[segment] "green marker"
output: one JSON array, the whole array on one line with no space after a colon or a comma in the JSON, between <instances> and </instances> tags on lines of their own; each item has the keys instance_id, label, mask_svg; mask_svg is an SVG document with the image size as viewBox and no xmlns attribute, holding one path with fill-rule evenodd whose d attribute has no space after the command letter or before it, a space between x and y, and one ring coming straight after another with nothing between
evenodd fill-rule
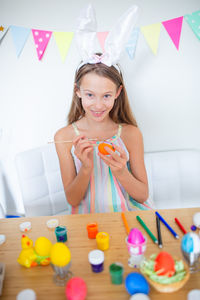
<instances>
[{"instance_id":1,"label":"green marker","mask_svg":"<svg viewBox=\"0 0 200 300\"><path fill-rule=\"evenodd\" d=\"M148 234L150 236L154 243L158 244L158 240L156 238L146 225L143 221L139 216L136 216L136 218Z\"/></svg>"}]
</instances>

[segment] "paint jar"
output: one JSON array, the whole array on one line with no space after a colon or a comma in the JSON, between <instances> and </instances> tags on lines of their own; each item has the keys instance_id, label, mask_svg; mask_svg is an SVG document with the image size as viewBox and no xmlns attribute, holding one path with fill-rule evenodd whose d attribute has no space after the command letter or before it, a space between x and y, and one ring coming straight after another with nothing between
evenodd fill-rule
<instances>
[{"instance_id":1,"label":"paint jar","mask_svg":"<svg viewBox=\"0 0 200 300\"><path fill-rule=\"evenodd\" d=\"M90 251L88 255L88 259L91 265L92 271L96 273L98 273L102 271L103 271L104 267L104 253L100 250L93 250L91 251Z\"/></svg>"},{"instance_id":2,"label":"paint jar","mask_svg":"<svg viewBox=\"0 0 200 300\"><path fill-rule=\"evenodd\" d=\"M95 239L98 232L98 227L97 223L91 223L87 224L87 226L88 238L93 239Z\"/></svg>"},{"instance_id":3,"label":"paint jar","mask_svg":"<svg viewBox=\"0 0 200 300\"><path fill-rule=\"evenodd\" d=\"M66 242L67 240L67 230L65 226L57 226L55 229L56 239L57 237L57 242Z\"/></svg>"},{"instance_id":4,"label":"paint jar","mask_svg":"<svg viewBox=\"0 0 200 300\"><path fill-rule=\"evenodd\" d=\"M117 262L115 263L114 263L109 266L109 270L111 278L111 281L112 283L117 285L122 284L123 280L123 273L124 269L122 264Z\"/></svg>"},{"instance_id":5,"label":"paint jar","mask_svg":"<svg viewBox=\"0 0 200 300\"><path fill-rule=\"evenodd\" d=\"M99 232L96 236L97 246L99 249L103 251L108 249L109 247L109 234L105 232Z\"/></svg>"}]
</instances>

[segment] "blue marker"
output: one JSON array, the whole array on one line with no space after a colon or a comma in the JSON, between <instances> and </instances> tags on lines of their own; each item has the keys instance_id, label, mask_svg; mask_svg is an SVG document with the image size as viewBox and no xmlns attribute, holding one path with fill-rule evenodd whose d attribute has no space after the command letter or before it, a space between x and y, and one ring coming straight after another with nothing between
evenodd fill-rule
<instances>
[{"instance_id":1,"label":"blue marker","mask_svg":"<svg viewBox=\"0 0 200 300\"><path fill-rule=\"evenodd\" d=\"M178 235L169 225L158 212L155 212L155 213L159 218L162 222L169 230L174 236L175 238L179 239L179 236Z\"/></svg>"}]
</instances>

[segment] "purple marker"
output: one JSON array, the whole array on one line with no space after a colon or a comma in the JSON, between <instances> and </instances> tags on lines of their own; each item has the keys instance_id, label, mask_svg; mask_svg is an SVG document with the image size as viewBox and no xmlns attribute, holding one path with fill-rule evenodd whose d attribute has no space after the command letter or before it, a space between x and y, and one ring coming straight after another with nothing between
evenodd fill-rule
<instances>
[{"instance_id":1,"label":"purple marker","mask_svg":"<svg viewBox=\"0 0 200 300\"><path fill-rule=\"evenodd\" d=\"M91 251L90 251L88 255L88 259L91 265L92 271L96 273L98 273L102 271L103 271L104 267L104 252L100 250L93 250Z\"/></svg>"}]
</instances>

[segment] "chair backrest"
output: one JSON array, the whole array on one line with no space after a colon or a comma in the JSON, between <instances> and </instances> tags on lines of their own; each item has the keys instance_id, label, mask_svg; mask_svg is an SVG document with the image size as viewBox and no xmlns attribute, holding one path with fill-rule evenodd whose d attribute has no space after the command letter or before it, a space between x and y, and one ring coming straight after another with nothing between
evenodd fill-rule
<instances>
[{"instance_id":1,"label":"chair backrest","mask_svg":"<svg viewBox=\"0 0 200 300\"><path fill-rule=\"evenodd\" d=\"M155 203L156 208L171 208L194 207L200 207L200 150L170 150L172 151L149 152L145 154L145 163L147 171L149 186L150 195L153 199Z\"/></svg>"},{"instance_id":2,"label":"chair backrest","mask_svg":"<svg viewBox=\"0 0 200 300\"><path fill-rule=\"evenodd\" d=\"M26 216L32 216L64 214L69 214L69 207L66 200L61 177L59 163L54 144L50 144L45 146L23 152L17 154L15 159L18 177Z\"/></svg>"}]
</instances>

